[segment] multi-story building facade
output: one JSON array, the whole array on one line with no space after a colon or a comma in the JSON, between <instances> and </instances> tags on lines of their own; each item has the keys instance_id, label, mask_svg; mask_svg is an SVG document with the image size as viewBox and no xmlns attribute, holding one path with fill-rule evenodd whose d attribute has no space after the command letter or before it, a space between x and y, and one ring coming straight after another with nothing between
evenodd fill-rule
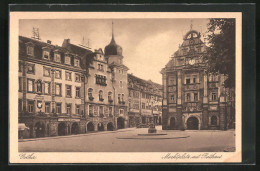
<instances>
[{"instance_id":1,"label":"multi-story building facade","mask_svg":"<svg viewBox=\"0 0 260 171\"><path fill-rule=\"evenodd\" d=\"M85 133L86 129L85 130L84 107L84 78L86 74L86 70L83 63L83 57L64 48L52 45L50 41L46 43L33 39L19 36L19 108L19 122L23 123L30 128L30 137L35 137L50 136ZM86 53L90 53L91 51L86 50Z\"/></svg>"},{"instance_id":2,"label":"multi-story building facade","mask_svg":"<svg viewBox=\"0 0 260 171\"><path fill-rule=\"evenodd\" d=\"M85 133L89 131L100 131L120 129L128 127L128 115L127 102L128 98L127 75L128 68L123 63L122 49L115 41L113 34L112 39L109 45L105 46L105 54L101 48L93 52L89 49L83 46L71 44L70 39L65 39L61 47L51 44L51 41L43 42L35 39L19 36L19 123L24 123L30 130L29 137L41 137Z\"/></svg>"},{"instance_id":3,"label":"multi-story building facade","mask_svg":"<svg viewBox=\"0 0 260 171\"><path fill-rule=\"evenodd\" d=\"M163 100L162 121L163 129L226 129L228 124L234 122L234 95L229 96L232 92L232 90L225 89L223 86L226 76L219 74L210 74L206 72L206 63L202 60L204 55L207 53L207 46L200 40L201 34L195 30L191 30L184 36L182 45L180 45L178 50L174 54L172 58L162 70L163 92Z\"/></svg>"},{"instance_id":4,"label":"multi-story building facade","mask_svg":"<svg viewBox=\"0 0 260 171\"><path fill-rule=\"evenodd\" d=\"M162 90L162 86L149 80L149 81L144 80L137 77L131 74L128 74L128 93L129 93L128 97L129 119L129 126L132 127L147 127L151 124L157 124L155 125L161 124L161 118L162 110L161 112L162 93L161 88Z\"/></svg>"}]
</instances>

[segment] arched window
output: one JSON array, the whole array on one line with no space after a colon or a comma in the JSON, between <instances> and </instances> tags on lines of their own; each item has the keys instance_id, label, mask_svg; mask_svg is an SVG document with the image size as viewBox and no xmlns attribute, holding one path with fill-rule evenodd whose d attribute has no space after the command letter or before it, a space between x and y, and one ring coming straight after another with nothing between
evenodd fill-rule
<instances>
[{"instance_id":1,"label":"arched window","mask_svg":"<svg viewBox=\"0 0 260 171\"><path fill-rule=\"evenodd\" d=\"M112 100L112 92L108 92L108 100Z\"/></svg>"},{"instance_id":2,"label":"arched window","mask_svg":"<svg viewBox=\"0 0 260 171\"><path fill-rule=\"evenodd\" d=\"M103 98L103 91L101 89L99 92L99 100L101 101L105 100Z\"/></svg>"},{"instance_id":3,"label":"arched window","mask_svg":"<svg viewBox=\"0 0 260 171\"><path fill-rule=\"evenodd\" d=\"M211 118L211 124L212 126L216 126L217 124L217 118L214 114Z\"/></svg>"}]
</instances>

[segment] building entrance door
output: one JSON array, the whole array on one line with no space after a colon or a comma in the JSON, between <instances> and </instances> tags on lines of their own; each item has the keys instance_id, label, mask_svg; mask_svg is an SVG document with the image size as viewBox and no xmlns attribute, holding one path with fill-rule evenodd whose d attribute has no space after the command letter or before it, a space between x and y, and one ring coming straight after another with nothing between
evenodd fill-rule
<instances>
[{"instance_id":1,"label":"building entrance door","mask_svg":"<svg viewBox=\"0 0 260 171\"><path fill-rule=\"evenodd\" d=\"M124 124L124 118L120 117L118 118L117 119L117 128L119 129L123 129L125 127Z\"/></svg>"},{"instance_id":2,"label":"building entrance door","mask_svg":"<svg viewBox=\"0 0 260 171\"><path fill-rule=\"evenodd\" d=\"M71 134L78 134L79 132L79 127L77 123L73 123L71 129Z\"/></svg>"},{"instance_id":3,"label":"building entrance door","mask_svg":"<svg viewBox=\"0 0 260 171\"><path fill-rule=\"evenodd\" d=\"M199 122L197 118L195 117L190 117L189 119L188 117L187 124L187 129L190 130L198 130L199 126Z\"/></svg>"},{"instance_id":4,"label":"building entrance door","mask_svg":"<svg viewBox=\"0 0 260 171\"><path fill-rule=\"evenodd\" d=\"M59 136L63 136L66 135L66 124L63 122L62 122L58 124L58 134Z\"/></svg>"},{"instance_id":5,"label":"building entrance door","mask_svg":"<svg viewBox=\"0 0 260 171\"><path fill-rule=\"evenodd\" d=\"M44 137L45 128L43 123L37 122L35 125L35 133L37 138L40 137Z\"/></svg>"},{"instance_id":6,"label":"building entrance door","mask_svg":"<svg viewBox=\"0 0 260 171\"><path fill-rule=\"evenodd\" d=\"M175 129L175 118L173 117L171 117L170 122L170 128L171 130Z\"/></svg>"}]
</instances>

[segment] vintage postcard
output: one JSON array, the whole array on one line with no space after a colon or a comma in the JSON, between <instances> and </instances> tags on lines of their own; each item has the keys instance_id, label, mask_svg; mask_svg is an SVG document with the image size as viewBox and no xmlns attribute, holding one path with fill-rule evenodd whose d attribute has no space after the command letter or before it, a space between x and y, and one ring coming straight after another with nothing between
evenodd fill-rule
<instances>
[{"instance_id":1,"label":"vintage postcard","mask_svg":"<svg viewBox=\"0 0 260 171\"><path fill-rule=\"evenodd\" d=\"M10 12L10 37L9 76L10 80L9 147L9 160L11 164L16 163L208 163L241 162L241 120L242 48L241 43L242 13L220 12L222 13L210 12L102 12Z\"/></svg>"}]
</instances>

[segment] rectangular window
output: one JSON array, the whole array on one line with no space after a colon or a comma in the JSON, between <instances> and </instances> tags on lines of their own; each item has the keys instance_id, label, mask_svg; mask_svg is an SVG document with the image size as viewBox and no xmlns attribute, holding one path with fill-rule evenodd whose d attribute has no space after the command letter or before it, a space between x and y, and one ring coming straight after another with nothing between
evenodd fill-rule
<instances>
[{"instance_id":1,"label":"rectangular window","mask_svg":"<svg viewBox=\"0 0 260 171\"><path fill-rule=\"evenodd\" d=\"M89 116L93 116L93 112L94 114L93 109L93 105L89 105Z\"/></svg>"},{"instance_id":2,"label":"rectangular window","mask_svg":"<svg viewBox=\"0 0 260 171\"><path fill-rule=\"evenodd\" d=\"M96 84L97 84L105 86L107 85L106 82L106 76L98 75L96 75Z\"/></svg>"},{"instance_id":3,"label":"rectangular window","mask_svg":"<svg viewBox=\"0 0 260 171\"><path fill-rule=\"evenodd\" d=\"M19 113L22 112L22 99L19 99L18 102L18 111Z\"/></svg>"},{"instance_id":4,"label":"rectangular window","mask_svg":"<svg viewBox=\"0 0 260 171\"><path fill-rule=\"evenodd\" d=\"M61 96L61 84L56 83L55 88L55 93L57 96Z\"/></svg>"},{"instance_id":5,"label":"rectangular window","mask_svg":"<svg viewBox=\"0 0 260 171\"><path fill-rule=\"evenodd\" d=\"M44 84L44 88L45 92L44 90L45 94L50 94L50 83L49 82L45 82Z\"/></svg>"},{"instance_id":6,"label":"rectangular window","mask_svg":"<svg viewBox=\"0 0 260 171\"><path fill-rule=\"evenodd\" d=\"M79 116L80 112L80 105L76 105L76 114L78 114Z\"/></svg>"},{"instance_id":7,"label":"rectangular window","mask_svg":"<svg viewBox=\"0 0 260 171\"><path fill-rule=\"evenodd\" d=\"M99 115L102 116L104 115L104 111L103 106L99 106Z\"/></svg>"},{"instance_id":8,"label":"rectangular window","mask_svg":"<svg viewBox=\"0 0 260 171\"><path fill-rule=\"evenodd\" d=\"M142 109L145 109L145 103L142 103Z\"/></svg>"},{"instance_id":9,"label":"rectangular window","mask_svg":"<svg viewBox=\"0 0 260 171\"><path fill-rule=\"evenodd\" d=\"M79 67L80 65L79 59L74 59L74 66Z\"/></svg>"},{"instance_id":10,"label":"rectangular window","mask_svg":"<svg viewBox=\"0 0 260 171\"><path fill-rule=\"evenodd\" d=\"M71 72L65 72L66 77L66 81L67 80L71 81L72 80L71 76Z\"/></svg>"},{"instance_id":11,"label":"rectangular window","mask_svg":"<svg viewBox=\"0 0 260 171\"><path fill-rule=\"evenodd\" d=\"M28 92L32 92L30 93L34 92L34 80L30 79L27 80L27 85L28 87L27 88Z\"/></svg>"},{"instance_id":12,"label":"rectangular window","mask_svg":"<svg viewBox=\"0 0 260 171\"><path fill-rule=\"evenodd\" d=\"M80 82L81 78L80 80L80 74L75 74L75 82Z\"/></svg>"},{"instance_id":13,"label":"rectangular window","mask_svg":"<svg viewBox=\"0 0 260 171\"><path fill-rule=\"evenodd\" d=\"M212 101L216 101L217 99L217 94L216 93L212 93Z\"/></svg>"},{"instance_id":14,"label":"rectangular window","mask_svg":"<svg viewBox=\"0 0 260 171\"><path fill-rule=\"evenodd\" d=\"M50 113L50 104L51 103L47 102L45 104L45 113Z\"/></svg>"},{"instance_id":15,"label":"rectangular window","mask_svg":"<svg viewBox=\"0 0 260 171\"><path fill-rule=\"evenodd\" d=\"M193 83L196 83L196 77L193 78Z\"/></svg>"},{"instance_id":16,"label":"rectangular window","mask_svg":"<svg viewBox=\"0 0 260 171\"><path fill-rule=\"evenodd\" d=\"M19 62L19 70L17 71L22 72L22 64L23 63Z\"/></svg>"},{"instance_id":17,"label":"rectangular window","mask_svg":"<svg viewBox=\"0 0 260 171\"><path fill-rule=\"evenodd\" d=\"M43 51L43 59L49 60L50 59L49 55L51 54L47 51Z\"/></svg>"},{"instance_id":18,"label":"rectangular window","mask_svg":"<svg viewBox=\"0 0 260 171\"><path fill-rule=\"evenodd\" d=\"M66 97L71 97L71 85L66 85Z\"/></svg>"},{"instance_id":19,"label":"rectangular window","mask_svg":"<svg viewBox=\"0 0 260 171\"><path fill-rule=\"evenodd\" d=\"M47 77L50 77L50 68L43 67L43 75Z\"/></svg>"},{"instance_id":20,"label":"rectangular window","mask_svg":"<svg viewBox=\"0 0 260 171\"><path fill-rule=\"evenodd\" d=\"M71 57L67 56L65 56L65 64L70 65L71 65Z\"/></svg>"},{"instance_id":21,"label":"rectangular window","mask_svg":"<svg viewBox=\"0 0 260 171\"><path fill-rule=\"evenodd\" d=\"M189 103L190 99L190 93L187 93L186 98L186 99Z\"/></svg>"},{"instance_id":22,"label":"rectangular window","mask_svg":"<svg viewBox=\"0 0 260 171\"><path fill-rule=\"evenodd\" d=\"M34 48L31 46L27 46L27 55L32 56L34 55L33 50L34 52Z\"/></svg>"},{"instance_id":23,"label":"rectangular window","mask_svg":"<svg viewBox=\"0 0 260 171\"><path fill-rule=\"evenodd\" d=\"M76 87L76 98L80 98L80 87Z\"/></svg>"},{"instance_id":24,"label":"rectangular window","mask_svg":"<svg viewBox=\"0 0 260 171\"><path fill-rule=\"evenodd\" d=\"M28 111L29 113L33 113L34 111L34 101L28 101Z\"/></svg>"},{"instance_id":25,"label":"rectangular window","mask_svg":"<svg viewBox=\"0 0 260 171\"><path fill-rule=\"evenodd\" d=\"M22 77L19 77L19 91L22 91Z\"/></svg>"},{"instance_id":26,"label":"rectangular window","mask_svg":"<svg viewBox=\"0 0 260 171\"><path fill-rule=\"evenodd\" d=\"M55 54L54 58L55 62L61 63L61 58L60 54L55 53Z\"/></svg>"},{"instance_id":27,"label":"rectangular window","mask_svg":"<svg viewBox=\"0 0 260 171\"><path fill-rule=\"evenodd\" d=\"M121 80L120 82L120 88L124 87L123 86L123 82Z\"/></svg>"},{"instance_id":28,"label":"rectangular window","mask_svg":"<svg viewBox=\"0 0 260 171\"><path fill-rule=\"evenodd\" d=\"M121 103L121 96L122 95L118 94L118 103Z\"/></svg>"},{"instance_id":29,"label":"rectangular window","mask_svg":"<svg viewBox=\"0 0 260 171\"><path fill-rule=\"evenodd\" d=\"M27 64L27 73L30 74L35 74L35 65L33 64Z\"/></svg>"},{"instance_id":30,"label":"rectangular window","mask_svg":"<svg viewBox=\"0 0 260 171\"><path fill-rule=\"evenodd\" d=\"M186 80L186 84L190 84L190 78L187 78Z\"/></svg>"},{"instance_id":31,"label":"rectangular window","mask_svg":"<svg viewBox=\"0 0 260 171\"><path fill-rule=\"evenodd\" d=\"M170 98L171 101L174 101L175 99L174 95L171 95Z\"/></svg>"},{"instance_id":32,"label":"rectangular window","mask_svg":"<svg viewBox=\"0 0 260 171\"><path fill-rule=\"evenodd\" d=\"M124 109L120 109L119 112L120 114L124 114Z\"/></svg>"},{"instance_id":33,"label":"rectangular window","mask_svg":"<svg viewBox=\"0 0 260 171\"><path fill-rule=\"evenodd\" d=\"M194 101L198 101L198 93L194 93Z\"/></svg>"},{"instance_id":34,"label":"rectangular window","mask_svg":"<svg viewBox=\"0 0 260 171\"><path fill-rule=\"evenodd\" d=\"M113 107L110 106L109 109L109 115L112 115Z\"/></svg>"},{"instance_id":35,"label":"rectangular window","mask_svg":"<svg viewBox=\"0 0 260 171\"><path fill-rule=\"evenodd\" d=\"M71 104L67 104L66 106L67 114L71 114Z\"/></svg>"},{"instance_id":36,"label":"rectangular window","mask_svg":"<svg viewBox=\"0 0 260 171\"><path fill-rule=\"evenodd\" d=\"M61 114L61 103L56 103L56 112L57 114Z\"/></svg>"},{"instance_id":37,"label":"rectangular window","mask_svg":"<svg viewBox=\"0 0 260 171\"><path fill-rule=\"evenodd\" d=\"M61 79L61 70L55 70L55 78L57 79Z\"/></svg>"}]
</instances>

